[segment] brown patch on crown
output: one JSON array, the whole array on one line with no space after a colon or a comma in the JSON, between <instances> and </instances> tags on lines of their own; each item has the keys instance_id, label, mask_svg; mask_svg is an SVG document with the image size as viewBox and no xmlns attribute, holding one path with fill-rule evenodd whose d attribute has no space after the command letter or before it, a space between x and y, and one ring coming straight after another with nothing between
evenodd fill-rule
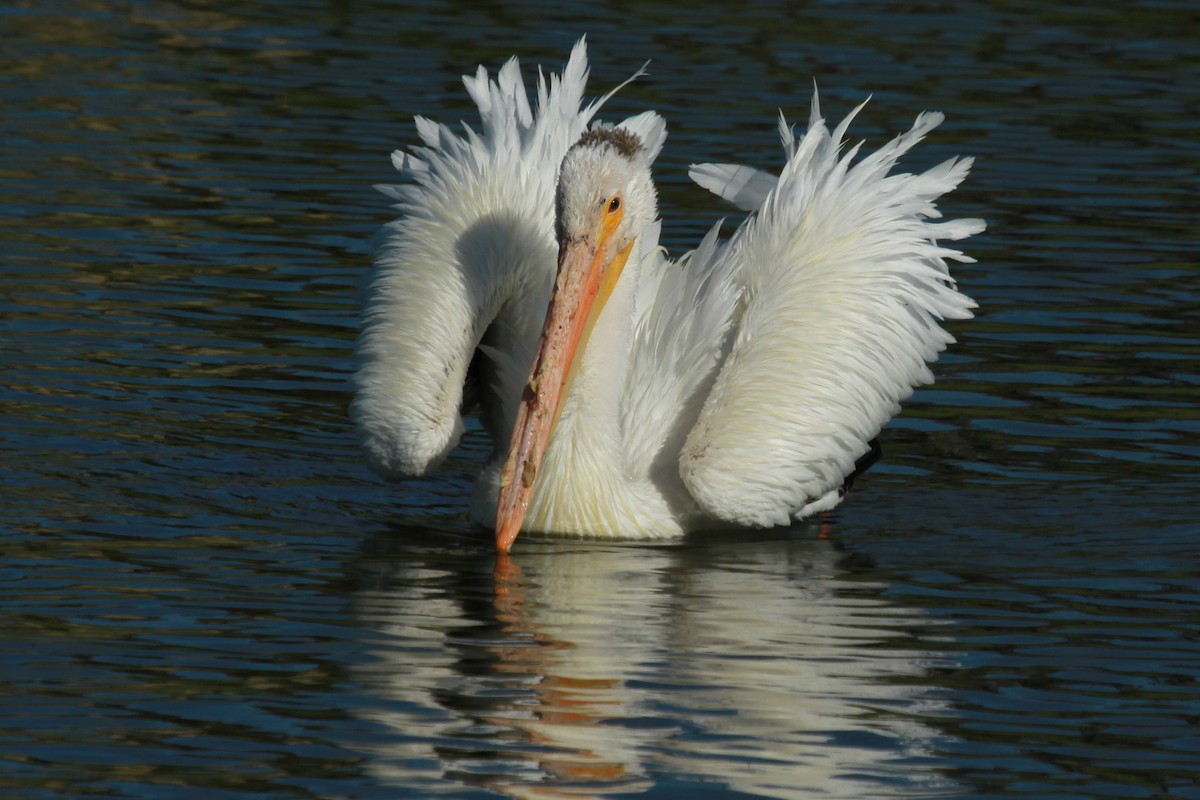
<instances>
[{"instance_id":1,"label":"brown patch on crown","mask_svg":"<svg viewBox=\"0 0 1200 800\"><path fill-rule=\"evenodd\" d=\"M585 132L574 146L597 146L610 143L624 158L631 159L643 148L639 137L627 129L616 127L598 127Z\"/></svg>"}]
</instances>

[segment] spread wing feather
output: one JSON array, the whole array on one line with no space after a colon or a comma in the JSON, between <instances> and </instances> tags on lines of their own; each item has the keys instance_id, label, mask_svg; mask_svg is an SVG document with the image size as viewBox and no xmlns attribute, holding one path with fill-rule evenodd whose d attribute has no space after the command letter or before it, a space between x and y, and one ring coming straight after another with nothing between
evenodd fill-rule
<instances>
[{"instance_id":1,"label":"spread wing feather","mask_svg":"<svg viewBox=\"0 0 1200 800\"><path fill-rule=\"evenodd\" d=\"M421 474L438 463L457 444L462 432L461 406L467 369L477 348L489 357L487 383L494 409L493 434L507 436L549 296L555 269L554 188L560 161L601 107L624 83L590 104L582 103L588 72L585 41L578 41L561 75L538 73L535 104L531 104L516 58L509 60L493 78L483 66L462 80L480 115L479 131L463 124L461 133L421 116L415 119L422 146L391 156L404 183L376 187L396 202L399 218L385 226L376 243L374 266L364 291L351 412L369 464L388 477ZM665 124L650 111L625 121L656 154L665 138ZM505 349L490 346L492 340L504 341Z\"/></svg>"},{"instance_id":2,"label":"spread wing feather","mask_svg":"<svg viewBox=\"0 0 1200 800\"><path fill-rule=\"evenodd\" d=\"M842 153L845 131L860 107L831 132L822 119L815 95L808 130L799 141L781 124L787 161L778 178L731 165L703 165L692 170L701 185L740 205L757 198L761 204L714 257L713 270L728 270L743 294L733 342L684 446L678 467L687 489L703 509L723 520L748 525L782 525L840 486L870 442L916 385L932 380L927 364L953 339L940 325L941 320L969 318L975 303L955 289L946 261L972 261L938 240L956 240L984 230L981 220L966 219L940 223L935 201L965 178L972 159L952 159L920 174L890 173L896 162L942 120L940 113L921 114L911 129L856 162L860 144Z\"/></svg>"},{"instance_id":3,"label":"spread wing feather","mask_svg":"<svg viewBox=\"0 0 1200 800\"><path fill-rule=\"evenodd\" d=\"M741 210L749 212L757 211L778 182L778 176L741 164L694 164L689 170L689 175L693 181L734 205Z\"/></svg>"}]
</instances>

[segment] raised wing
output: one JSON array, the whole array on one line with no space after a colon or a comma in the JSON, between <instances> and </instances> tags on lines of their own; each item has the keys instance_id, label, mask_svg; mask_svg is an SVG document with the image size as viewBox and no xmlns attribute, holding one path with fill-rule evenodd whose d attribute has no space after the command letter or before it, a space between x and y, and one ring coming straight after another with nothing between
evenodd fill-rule
<instances>
[{"instance_id":1,"label":"raised wing","mask_svg":"<svg viewBox=\"0 0 1200 800\"><path fill-rule=\"evenodd\" d=\"M678 469L689 492L706 511L722 519L746 525L777 525L817 508L812 504L837 489L874 437L916 385L933 381L927 365L953 338L940 327L941 320L970 318L974 302L956 290L946 262L973 260L937 241L961 239L984 230L982 220L965 219L939 223L935 200L959 185L972 159L952 159L921 174L889 174L899 158L942 121L940 113L921 113L911 129L854 164L859 145L840 155L845 130L862 105L830 133L814 99L809 129L798 143L784 127L788 161L755 215L746 220L719 254L744 292L732 345L683 448ZM720 165L701 169L701 184L736 202L767 181Z\"/></svg>"},{"instance_id":2,"label":"raised wing","mask_svg":"<svg viewBox=\"0 0 1200 800\"><path fill-rule=\"evenodd\" d=\"M393 163L407 182L378 188L396 201L399 218L384 228L376 244L374 267L365 290L351 412L369 464L388 477L419 474L441 461L459 441L463 427L460 411L466 372L478 347L488 355L485 388L494 406L488 410L493 429L511 428L516 403L547 304L555 270L554 187L560 161L602 105L620 86L590 105L581 104L588 74L585 42L580 39L560 76L538 74L536 105L531 106L516 58L511 59L493 79L483 67L463 81L480 112L482 126L478 132L464 124L461 137L448 127L418 116L415 124L424 146L393 154ZM661 118L649 113L627 121L657 150L665 135Z\"/></svg>"}]
</instances>

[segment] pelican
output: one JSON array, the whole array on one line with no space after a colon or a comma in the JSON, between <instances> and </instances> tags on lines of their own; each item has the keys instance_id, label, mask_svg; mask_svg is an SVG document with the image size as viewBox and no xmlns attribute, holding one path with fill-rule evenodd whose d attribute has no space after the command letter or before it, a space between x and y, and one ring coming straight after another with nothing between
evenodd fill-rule
<instances>
[{"instance_id":1,"label":"pelican","mask_svg":"<svg viewBox=\"0 0 1200 800\"><path fill-rule=\"evenodd\" d=\"M957 290L947 263L973 260L943 243L983 231L980 219L941 220L935 202L965 178L973 159L953 158L918 174L892 172L897 161L943 120L941 113L921 113L909 129L866 156L843 140L862 104L833 129L826 125L814 91L808 128L799 138L780 116L784 163L778 174L733 164L693 164L689 176L748 215L725 242L716 223L695 249L673 262L659 245L660 225L651 166L666 140L665 121L651 111L608 125L594 118L623 83L593 103L582 101L588 74L585 41L579 40L560 75L539 73L533 105L514 57L493 77L482 67L463 81L481 116L481 129L449 127L416 117L421 146L391 156L405 182L379 188L394 200L400 216L382 230L364 300L351 411L368 463L387 478L422 475L443 460L463 435L464 385L477 386L480 419L497 446L472 492L471 518L496 530L496 549L507 553L521 530L613 539L663 539L698 528L782 526L836 506L881 429L917 385L934 380L928 366L953 339L939 323L971 317L974 302Z\"/></svg>"}]
</instances>

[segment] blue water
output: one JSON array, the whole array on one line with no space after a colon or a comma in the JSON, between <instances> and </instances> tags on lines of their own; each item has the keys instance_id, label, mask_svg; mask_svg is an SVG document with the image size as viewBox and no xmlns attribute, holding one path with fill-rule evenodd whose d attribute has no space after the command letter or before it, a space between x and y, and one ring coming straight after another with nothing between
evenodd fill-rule
<instances>
[{"instance_id":1,"label":"blue water","mask_svg":"<svg viewBox=\"0 0 1200 800\"><path fill-rule=\"evenodd\" d=\"M745 797L1200 798L1200 239L1198 235L1200 16L1189 3L1069 4L758 4L721 10L656 3L459 5L99 3L11 6L0 13L0 796L18 798ZM667 245L678 255L728 210L685 178L693 160L778 165L775 113L805 120L813 79L832 118L872 95L852 133L877 145L926 108L946 111L948 121L912 156L916 168L962 153L978 157L972 178L943 204L952 215L985 217L990 230L967 244L979 263L958 269L960 286L981 304L978 319L952 327L959 340L883 436L884 456L842 508L809 526L655 546L524 539L511 560L497 563L486 535L465 522L469 487L490 446L476 424L442 470L420 480L386 486L362 465L346 415L349 356L370 238L390 213L370 185L393 180L388 153L414 142L413 113L452 123L473 113L457 76L515 54L557 70L581 33L588 32L596 96L652 60L649 76L622 90L605 113L615 119L652 107L666 116L671 136L657 165Z\"/></svg>"}]
</instances>

